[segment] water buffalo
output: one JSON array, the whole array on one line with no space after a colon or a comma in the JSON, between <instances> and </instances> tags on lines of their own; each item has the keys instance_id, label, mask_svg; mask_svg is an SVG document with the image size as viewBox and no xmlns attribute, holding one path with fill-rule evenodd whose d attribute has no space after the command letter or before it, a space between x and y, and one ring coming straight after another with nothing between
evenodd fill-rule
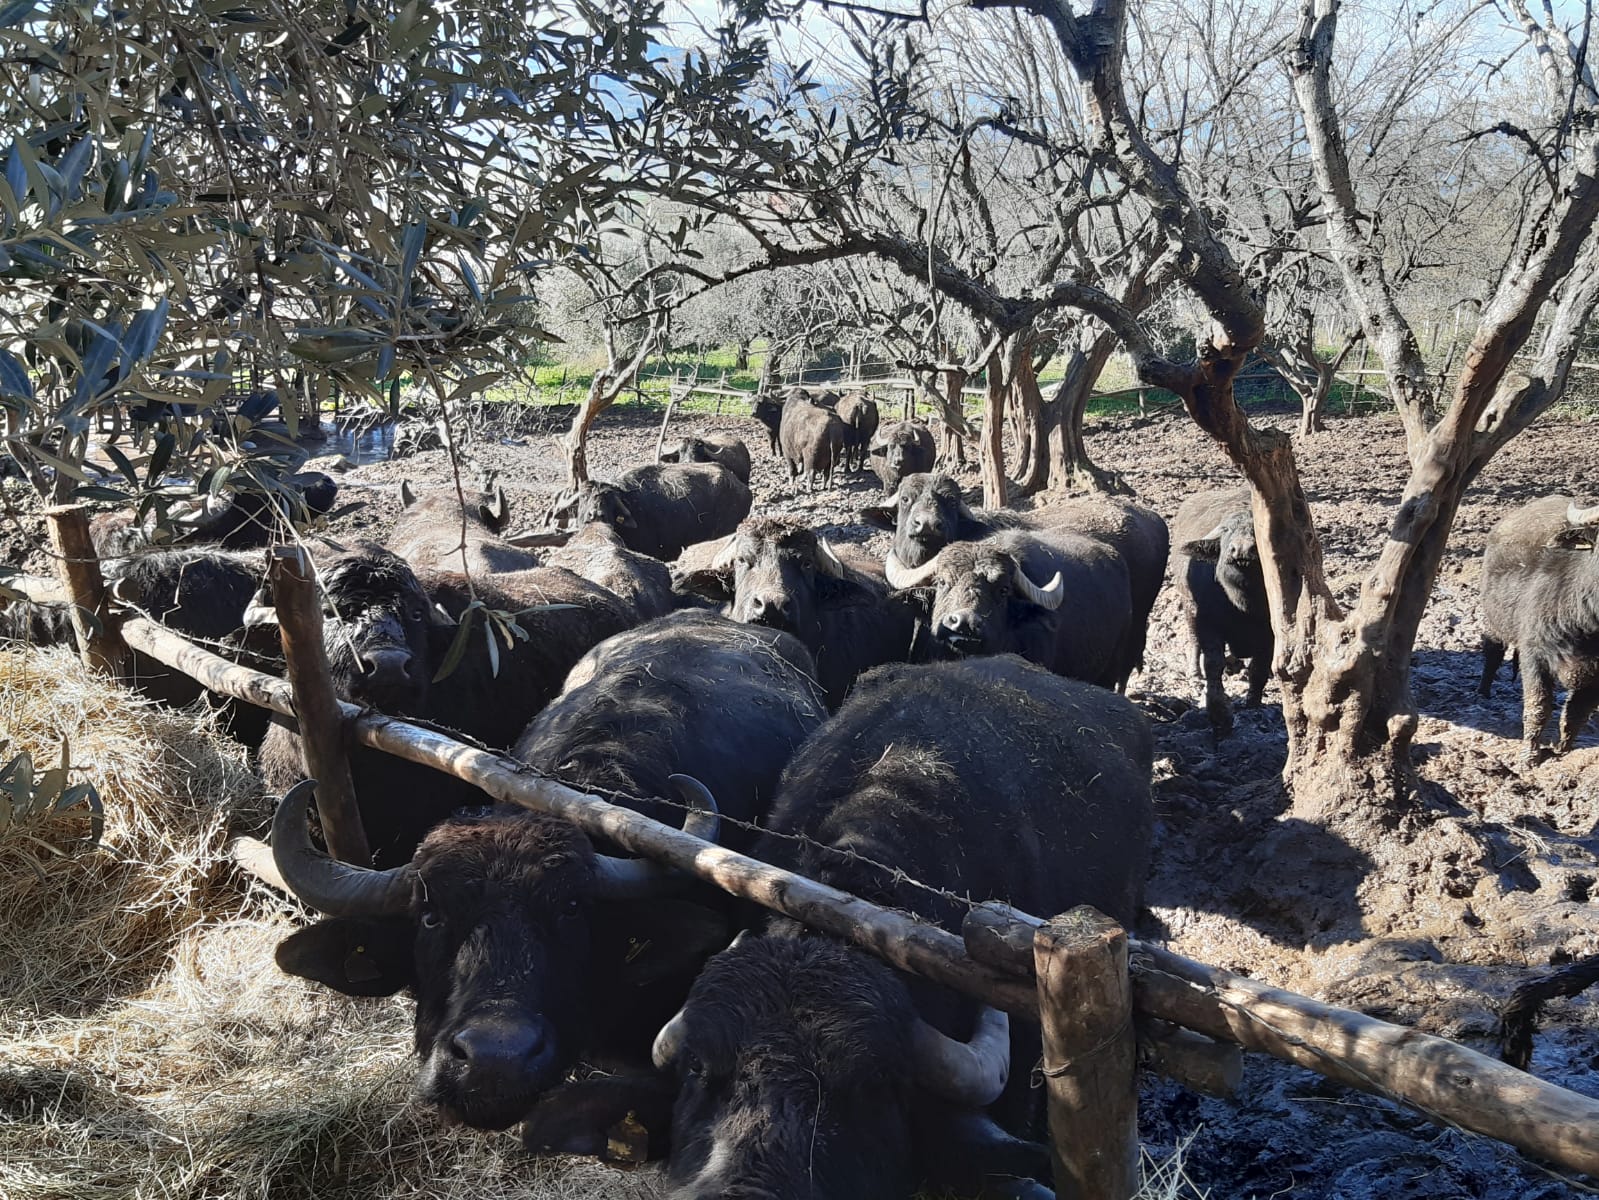
<instances>
[{"instance_id":1,"label":"water buffalo","mask_svg":"<svg viewBox=\"0 0 1599 1200\"><path fill-rule=\"evenodd\" d=\"M834 406L834 410L845 427L845 469L865 470L867 452L878 430L880 418L877 402L864 393L857 392L844 395Z\"/></svg>"},{"instance_id":2,"label":"water buffalo","mask_svg":"<svg viewBox=\"0 0 1599 1200\"><path fill-rule=\"evenodd\" d=\"M1184 616L1193 643L1195 675L1203 675L1206 711L1217 736L1225 736L1234 726L1222 679L1228 651L1249 660L1247 707L1259 706L1269 677L1274 649L1274 638L1247 488L1196 494L1182 503L1172 525L1179 560L1177 575Z\"/></svg>"},{"instance_id":3,"label":"water buffalo","mask_svg":"<svg viewBox=\"0 0 1599 1200\"><path fill-rule=\"evenodd\" d=\"M950 542L978 540L1003 530L1028 529L1048 538L1066 533L1090 537L1107 545L1122 559L1127 571L1133 613L1110 683L1123 691L1132 672L1142 666L1148 622L1165 575L1170 539L1165 522L1154 511L1118 497L1090 497L1075 499L1027 514L972 509L965 504L955 481L945 474L918 474L905 477L899 484L893 505L871 506L861 514L869 523L892 530L895 535L889 556L904 567L920 567Z\"/></svg>"},{"instance_id":4,"label":"water buffalo","mask_svg":"<svg viewBox=\"0 0 1599 1200\"><path fill-rule=\"evenodd\" d=\"M414 1045L419 1059L417 1093L450 1119L483 1129L503 1129L523 1119L583 1056L594 1054L647 1063L648 1040L672 1013L706 954L726 940L727 924L722 915L664 894L678 887L670 875L642 860L608 857L571 823L506 805L460 812L437 824L407 860L384 871L338 863L314 846L307 832L307 788L300 784L281 801L273 826L272 856L283 883L325 918L283 940L275 954L280 969L355 996L382 996L409 989L416 1002ZM714 840L716 821L708 793L692 779L673 777L673 795L699 808L684 827Z\"/></svg>"},{"instance_id":5,"label":"water buffalo","mask_svg":"<svg viewBox=\"0 0 1599 1200\"><path fill-rule=\"evenodd\" d=\"M679 1083L667 1170L672 1200L735 1196L907 1198L919 1191L963 1194L1048 1170L1042 1149L1004 1133L983 1111L991 1104L1015 1132L1030 1133L1037 1120L1029 1070L1040 1054L1038 1034L934 985L900 976L864 954L775 920L765 936L742 938L706 965L682 1011L655 1040L657 1064L676 1071ZM926 666L887 666L865 675L847 704L814 735L789 766L757 856L879 903L909 911L957 932L967 906L951 896L1001 900L1031 912L1056 913L1086 902L1128 924L1138 912L1150 852L1152 738L1142 714L1122 698L1006 657Z\"/></svg>"},{"instance_id":6,"label":"water buffalo","mask_svg":"<svg viewBox=\"0 0 1599 1200\"><path fill-rule=\"evenodd\" d=\"M899 421L878 430L868 447L868 455L886 495L893 494L908 475L932 472L936 459L936 447L931 431L921 421Z\"/></svg>"},{"instance_id":7,"label":"water buffalo","mask_svg":"<svg viewBox=\"0 0 1599 1200\"><path fill-rule=\"evenodd\" d=\"M464 565L474 575L523 570L540 565L536 554L517 547L501 536L510 522L510 504L502 487L489 491L468 490L460 494L453 488L430 489L419 496L404 480L400 488L403 510L387 541L388 547L418 570L459 570Z\"/></svg>"},{"instance_id":8,"label":"water buffalo","mask_svg":"<svg viewBox=\"0 0 1599 1200\"><path fill-rule=\"evenodd\" d=\"M687 546L731 533L750 511L751 495L748 486L731 471L716 463L650 464L626 472L613 483L590 481L559 499L550 514L555 518L574 514L578 525L596 522L615 528L628 549L662 560L675 559Z\"/></svg>"},{"instance_id":9,"label":"water buffalo","mask_svg":"<svg viewBox=\"0 0 1599 1200\"><path fill-rule=\"evenodd\" d=\"M169 528L160 529L152 514L142 521L124 511L97 514L91 521L91 537L101 558L128 556L155 545L216 547L227 550L259 549L281 538L290 526L300 526L331 511L339 490L337 482L324 473L312 471L289 475L272 491L240 491L220 497L207 495L173 505Z\"/></svg>"},{"instance_id":10,"label":"water buffalo","mask_svg":"<svg viewBox=\"0 0 1599 1200\"><path fill-rule=\"evenodd\" d=\"M790 481L804 477L808 490L814 491L817 476L821 476L830 487L836 467L843 464L845 446L848 438L847 427L834 412L814 404L802 394L789 396L783 405L778 436L779 450L788 468Z\"/></svg>"},{"instance_id":11,"label":"water buffalo","mask_svg":"<svg viewBox=\"0 0 1599 1200\"><path fill-rule=\"evenodd\" d=\"M493 747L508 747L538 710L557 694L568 670L594 645L631 624L631 614L614 595L561 569L542 568L473 580L447 573L417 573L396 554L372 543L354 543L346 552L318 557L318 575L326 600L324 633L330 670L341 698L391 714L419 718ZM482 793L458 780L366 747L353 746L349 763L362 820L376 861L387 866L407 860L427 830L460 806L485 803ZM299 736L284 724L274 723L262 744L260 770L268 786L281 792L306 775ZM526 636L505 641L476 612L464 652L452 670L435 681L460 631L456 625L476 599L489 608L513 613ZM253 619L271 621L269 589L263 589L251 611ZM488 636L502 639L495 655L488 652Z\"/></svg>"},{"instance_id":12,"label":"water buffalo","mask_svg":"<svg viewBox=\"0 0 1599 1200\"><path fill-rule=\"evenodd\" d=\"M730 605L727 611L736 621L792 632L815 655L818 675L830 708L837 708L860 672L886 662L903 661L909 656L915 634L917 610L891 594L882 576L845 563L826 541L796 523L764 518L746 521L707 568L689 574L684 586Z\"/></svg>"},{"instance_id":13,"label":"water buffalo","mask_svg":"<svg viewBox=\"0 0 1599 1200\"><path fill-rule=\"evenodd\" d=\"M1555 684L1568 689L1554 753L1566 753L1599 704L1599 505L1584 508L1566 496L1551 496L1530 503L1504 516L1489 533L1482 572L1483 652L1484 662L1480 692L1485 698L1509 645L1515 648L1521 669L1523 693L1523 741L1527 757L1537 759L1544 728L1553 708Z\"/></svg>"},{"instance_id":14,"label":"water buffalo","mask_svg":"<svg viewBox=\"0 0 1599 1200\"><path fill-rule=\"evenodd\" d=\"M734 473L745 485L750 482L752 464L749 450L742 440L730 434L713 433L683 438L673 446L662 448L659 461L678 463L718 463Z\"/></svg>"},{"instance_id":15,"label":"water buffalo","mask_svg":"<svg viewBox=\"0 0 1599 1200\"><path fill-rule=\"evenodd\" d=\"M543 551L539 558L545 566L565 568L613 593L633 610L637 621L647 621L671 611L675 604L670 569L658 559L628 549L619 533L612 527L597 521L580 526L563 546Z\"/></svg>"},{"instance_id":16,"label":"water buffalo","mask_svg":"<svg viewBox=\"0 0 1599 1200\"><path fill-rule=\"evenodd\" d=\"M1061 675L1110 687L1123 678L1132 621L1131 596L1126 565L1115 551L1096 539L1060 531L1032 534L1010 529L976 542L953 542L919 568L904 567L892 554L886 565L888 582L898 590L918 592L925 607L934 645L945 654L980 655L1015 653Z\"/></svg>"},{"instance_id":17,"label":"water buffalo","mask_svg":"<svg viewBox=\"0 0 1599 1200\"><path fill-rule=\"evenodd\" d=\"M784 403L773 396L760 396L753 402L751 415L767 429L770 450L774 457L780 456L779 439Z\"/></svg>"}]
</instances>

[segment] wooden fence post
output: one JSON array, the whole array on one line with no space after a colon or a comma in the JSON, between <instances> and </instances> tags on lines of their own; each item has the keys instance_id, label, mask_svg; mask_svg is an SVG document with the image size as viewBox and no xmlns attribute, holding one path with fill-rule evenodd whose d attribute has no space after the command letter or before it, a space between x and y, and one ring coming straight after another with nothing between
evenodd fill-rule
<instances>
[{"instance_id":1,"label":"wooden fence post","mask_svg":"<svg viewBox=\"0 0 1599 1200\"><path fill-rule=\"evenodd\" d=\"M1126 933L1117 923L1091 907L1081 906L1040 926L1034 936L1034 953L1043 1041L1043 1067L1056 1194L1062 1200L1130 1200L1137 1188L1138 1160L1136 1050Z\"/></svg>"},{"instance_id":2,"label":"wooden fence post","mask_svg":"<svg viewBox=\"0 0 1599 1200\"><path fill-rule=\"evenodd\" d=\"M308 777L317 780L317 806L328 851L337 859L353 864L370 865L371 856L356 802L344 741L344 721L325 656L319 591L308 555L298 546L277 547L271 554L269 577Z\"/></svg>"},{"instance_id":3,"label":"wooden fence post","mask_svg":"<svg viewBox=\"0 0 1599 1200\"><path fill-rule=\"evenodd\" d=\"M59 580L72 607L70 614L79 651L84 663L115 676L122 670L129 653L110 617L106 602L107 590L91 535L87 508L81 505L64 505L46 508L45 515Z\"/></svg>"}]
</instances>

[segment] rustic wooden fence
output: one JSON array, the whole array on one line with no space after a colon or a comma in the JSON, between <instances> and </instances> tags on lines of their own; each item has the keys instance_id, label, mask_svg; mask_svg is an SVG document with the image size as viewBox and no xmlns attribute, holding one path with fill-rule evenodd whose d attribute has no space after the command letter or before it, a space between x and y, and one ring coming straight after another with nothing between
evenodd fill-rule
<instances>
[{"instance_id":1,"label":"rustic wooden fence","mask_svg":"<svg viewBox=\"0 0 1599 1200\"><path fill-rule=\"evenodd\" d=\"M89 546L85 510L68 505L48 511L60 580L12 579L6 581L36 600L70 600L86 614L75 626L86 663L113 670L134 649L218 692L290 717L317 712L302 727L342 731L357 742L469 781L497 800L568 819L586 832L848 941L890 963L1040 1025L1057 1191L1064 1200L1126 1200L1137 1187L1137 1067L1141 1063L1198 1090L1230 1095L1239 1077L1239 1049L1259 1052L1411 1107L1435 1122L1505 1142L1546 1164L1599 1177L1599 1100L1572 1092L1451 1041L1291 993L1133 939L1105 915L1083 908L1045 920L996 904L973 905L958 934L739 854L537 774L504 755L467 745L445 734L336 700L321 660L319 603L311 603L316 585L301 550L275 550L270 566L290 678L283 680L230 662L143 617L119 610ZM308 748L314 773L333 784L318 797L324 815L354 801L339 786L341 739L327 736ZM250 866L270 874L270 860L256 848Z\"/></svg>"}]
</instances>

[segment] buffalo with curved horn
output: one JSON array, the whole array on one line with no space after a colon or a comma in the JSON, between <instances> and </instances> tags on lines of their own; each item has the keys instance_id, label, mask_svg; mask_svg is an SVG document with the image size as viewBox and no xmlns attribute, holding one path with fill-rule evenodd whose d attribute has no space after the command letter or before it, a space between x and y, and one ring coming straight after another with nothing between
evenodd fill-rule
<instances>
[{"instance_id":1,"label":"buffalo with curved horn","mask_svg":"<svg viewBox=\"0 0 1599 1200\"><path fill-rule=\"evenodd\" d=\"M337 862L312 842L306 819L314 785L306 780L284 795L274 819L270 859L282 884L324 918L282 941L275 956L281 969L355 996L389 995L408 988L415 999L419 1094L451 1118L480 1129L503 1129L523 1119L580 1059L592 1054L646 1061L649 1039L683 997L704 956L726 940L727 925L721 915L670 895L684 886L682 876L651 862L599 854L586 835L566 821L506 805L462 812L432 829L409 862L383 870ZM689 813L684 830L710 841L719 833L719 811L706 787L687 775L672 775L671 791ZM260 864L260 848L245 846L240 860Z\"/></svg>"},{"instance_id":2,"label":"buffalo with curved horn","mask_svg":"<svg viewBox=\"0 0 1599 1200\"><path fill-rule=\"evenodd\" d=\"M921 566L906 566L892 550L885 564L885 577L902 595L919 598L935 646L943 656L1017 654L1056 673L1109 687L1121 680L1126 641L1132 634L1131 600L1126 565L1113 550L1097 540L1068 533L1030 534L1009 530L976 542L951 542Z\"/></svg>"}]
</instances>

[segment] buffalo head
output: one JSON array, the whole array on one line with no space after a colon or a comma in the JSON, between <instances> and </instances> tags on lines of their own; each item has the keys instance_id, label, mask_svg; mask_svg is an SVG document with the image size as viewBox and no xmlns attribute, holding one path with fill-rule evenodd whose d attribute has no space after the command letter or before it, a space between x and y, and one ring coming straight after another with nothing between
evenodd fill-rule
<instances>
[{"instance_id":1,"label":"buffalo head","mask_svg":"<svg viewBox=\"0 0 1599 1200\"><path fill-rule=\"evenodd\" d=\"M709 911L656 898L678 884L671 872L644 860L618 859L596 853L583 833L563 820L508 806L461 813L430 831L410 862L389 871L338 863L312 844L307 827L308 781L284 796L274 821L271 857L284 885L327 918L286 938L275 955L281 969L356 996L389 995L409 987L416 1000L415 1047L420 1060L418 1093L448 1117L481 1129L503 1129L523 1118L544 1092L558 1084L579 1058L597 1016L619 989L638 986L703 954L725 937L725 924ZM671 777L682 801L697 806L684 829L715 839L715 807L704 787L685 776Z\"/></svg>"},{"instance_id":2,"label":"buffalo head","mask_svg":"<svg viewBox=\"0 0 1599 1200\"><path fill-rule=\"evenodd\" d=\"M1043 585L1029 578L1021 562L1010 552L991 543L955 542L920 567L907 567L892 553L886 564L887 582L899 590L930 589L928 625L939 646L955 654L995 654L1010 651L1012 635L1017 618L1015 606L1052 612L1060 607L1065 587L1058 572Z\"/></svg>"}]
</instances>

